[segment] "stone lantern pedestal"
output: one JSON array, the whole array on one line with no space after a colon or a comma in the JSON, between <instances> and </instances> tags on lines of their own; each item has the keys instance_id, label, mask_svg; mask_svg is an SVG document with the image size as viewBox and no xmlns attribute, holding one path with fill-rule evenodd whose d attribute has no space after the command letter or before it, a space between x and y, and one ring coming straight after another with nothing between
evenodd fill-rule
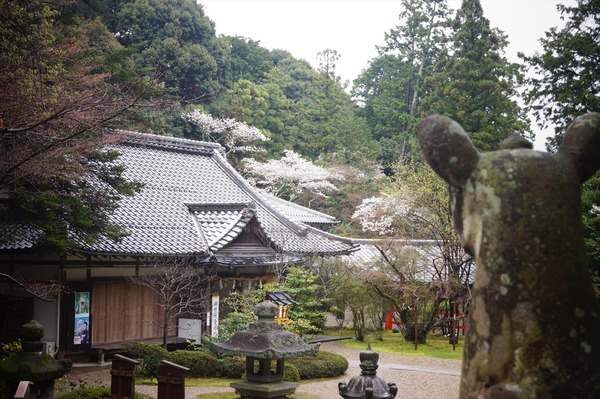
<instances>
[{"instance_id":1,"label":"stone lantern pedestal","mask_svg":"<svg viewBox=\"0 0 600 399\"><path fill-rule=\"evenodd\" d=\"M260 383L245 381L230 383L230 386L235 389L241 398L247 398L282 399L288 395L292 395L298 387L300 383L292 382L286 382L284 381L278 382Z\"/></svg>"},{"instance_id":2,"label":"stone lantern pedestal","mask_svg":"<svg viewBox=\"0 0 600 399\"><path fill-rule=\"evenodd\" d=\"M275 321L278 311L278 306L268 301L264 301L255 306L255 313L258 317L258 321L251 324L248 330L235 333L229 340L223 343L213 343L213 351L220 355L246 356L246 381L236 382L230 384L242 398L250 398L278 399L294 393L299 383L283 381L284 363L285 357L290 357L316 354L320 345L308 345L296 334L283 330L283 326Z\"/></svg>"}]
</instances>

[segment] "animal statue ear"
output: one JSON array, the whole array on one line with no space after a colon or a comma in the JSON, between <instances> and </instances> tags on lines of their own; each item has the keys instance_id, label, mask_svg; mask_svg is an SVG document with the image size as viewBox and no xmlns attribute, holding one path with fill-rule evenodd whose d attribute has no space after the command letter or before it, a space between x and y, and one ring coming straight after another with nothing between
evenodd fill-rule
<instances>
[{"instance_id":1,"label":"animal statue ear","mask_svg":"<svg viewBox=\"0 0 600 399\"><path fill-rule=\"evenodd\" d=\"M597 171L600 166L600 113L594 112L585 114L579 117L569 125L559 148L558 153L568 159L575 167L579 175L581 184L588 179Z\"/></svg>"},{"instance_id":2,"label":"animal statue ear","mask_svg":"<svg viewBox=\"0 0 600 399\"><path fill-rule=\"evenodd\" d=\"M466 133L458 123L449 118L438 115L425 117L417 126L417 131L421 149L427 162L437 174L454 187L462 188L478 163L479 154Z\"/></svg>"}]
</instances>

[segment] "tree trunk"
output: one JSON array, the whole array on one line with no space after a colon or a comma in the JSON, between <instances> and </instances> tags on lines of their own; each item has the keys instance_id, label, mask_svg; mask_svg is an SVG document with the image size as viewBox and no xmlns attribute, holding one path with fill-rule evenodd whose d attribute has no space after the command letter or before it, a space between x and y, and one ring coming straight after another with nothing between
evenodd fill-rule
<instances>
[{"instance_id":1,"label":"tree trunk","mask_svg":"<svg viewBox=\"0 0 600 399\"><path fill-rule=\"evenodd\" d=\"M164 313L163 323L162 332L163 333L162 338L162 347L167 350L167 342L169 326L169 311L166 310Z\"/></svg>"}]
</instances>

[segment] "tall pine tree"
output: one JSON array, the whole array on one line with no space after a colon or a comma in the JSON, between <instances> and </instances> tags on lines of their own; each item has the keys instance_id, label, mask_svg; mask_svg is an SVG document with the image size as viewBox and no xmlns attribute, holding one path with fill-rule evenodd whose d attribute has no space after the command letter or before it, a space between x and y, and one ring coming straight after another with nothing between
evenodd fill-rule
<instances>
[{"instance_id":1,"label":"tall pine tree","mask_svg":"<svg viewBox=\"0 0 600 399\"><path fill-rule=\"evenodd\" d=\"M529 65L534 75L527 80L528 86L526 98L540 128L554 126L555 136L548 140L549 150L557 148L567 127L577 116L590 111L600 112L600 0L579 0L576 6L570 7L559 4L558 8L566 22L562 29L552 28L540 40L544 51L530 56L520 55Z\"/></svg>"},{"instance_id":2,"label":"tall pine tree","mask_svg":"<svg viewBox=\"0 0 600 399\"><path fill-rule=\"evenodd\" d=\"M488 19L484 17L482 8L479 0L463 0L462 7L458 10L452 26L453 31L452 44L449 54L437 66L437 71L427 82L428 94L423 103L425 113L445 115L459 122L470 135L477 149L486 151L496 149L502 140L515 132L530 133L529 123L525 113L516 102L517 94L516 89L523 79L522 65L507 61L504 55L504 50L508 44L507 37L500 31L491 27Z\"/></svg>"},{"instance_id":3,"label":"tall pine tree","mask_svg":"<svg viewBox=\"0 0 600 399\"><path fill-rule=\"evenodd\" d=\"M446 42L446 31L449 23L447 7L444 0L403 0L398 26L385 34L385 45L378 47L379 56L372 60L369 66L354 83L353 95L362 105L362 114L367 120L374 138L380 141L383 149L382 162L388 168L399 159L405 160L411 158L411 140L414 136L414 126L418 119L419 104L423 95L423 80L431 74L438 57Z\"/></svg>"}]
</instances>

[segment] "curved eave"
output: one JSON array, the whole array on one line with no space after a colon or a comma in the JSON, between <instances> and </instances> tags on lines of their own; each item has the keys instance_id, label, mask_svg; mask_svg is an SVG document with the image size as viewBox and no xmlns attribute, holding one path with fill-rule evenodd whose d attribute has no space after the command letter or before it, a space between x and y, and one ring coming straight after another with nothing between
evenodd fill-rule
<instances>
[{"instance_id":1,"label":"curved eave","mask_svg":"<svg viewBox=\"0 0 600 399\"><path fill-rule=\"evenodd\" d=\"M269 266L281 264L282 262L289 265L296 265L301 264L305 261L302 257L296 256L287 256L282 260L281 258L274 256L250 256L246 257L240 256L226 256L214 255L210 257L203 259L201 263L209 263L216 266L233 267Z\"/></svg>"},{"instance_id":2,"label":"curved eave","mask_svg":"<svg viewBox=\"0 0 600 399\"><path fill-rule=\"evenodd\" d=\"M186 204L192 215L194 222L199 234L209 247L211 251L215 252L221 249L227 245L240 235L249 222L255 215L255 206L252 202L243 204L233 203L231 204L206 204L200 205ZM216 220L210 219L206 219L205 215L199 215L204 212L209 212L213 213L224 212L237 212L237 216L226 225L218 221L219 217L213 216ZM206 232L207 224L221 224L222 226L219 230L219 234L208 239L209 234Z\"/></svg>"},{"instance_id":3,"label":"curved eave","mask_svg":"<svg viewBox=\"0 0 600 399\"><path fill-rule=\"evenodd\" d=\"M221 169L242 189L252 198L258 207L262 207L272 214L283 224L288 228L298 234L303 234L304 227L298 223L294 223L273 206L270 204L256 192L254 187L251 186L235 171L222 156L218 151L214 151L214 159Z\"/></svg>"},{"instance_id":4,"label":"curved eave","mask_svg":"<svg viewBox=\"0 0 600 399\"><path fill-rule=\"evenodd\" d=\"M90 255L100 257L130 257L134 258L136 257L141 258L164 257L166 258L189 257L203 258L209 255L208 250L201 252L175 252L171 253L157 252L125 252L103 251L75 248L68 251L74 254Z\"/></svg>"}]
</instances>

